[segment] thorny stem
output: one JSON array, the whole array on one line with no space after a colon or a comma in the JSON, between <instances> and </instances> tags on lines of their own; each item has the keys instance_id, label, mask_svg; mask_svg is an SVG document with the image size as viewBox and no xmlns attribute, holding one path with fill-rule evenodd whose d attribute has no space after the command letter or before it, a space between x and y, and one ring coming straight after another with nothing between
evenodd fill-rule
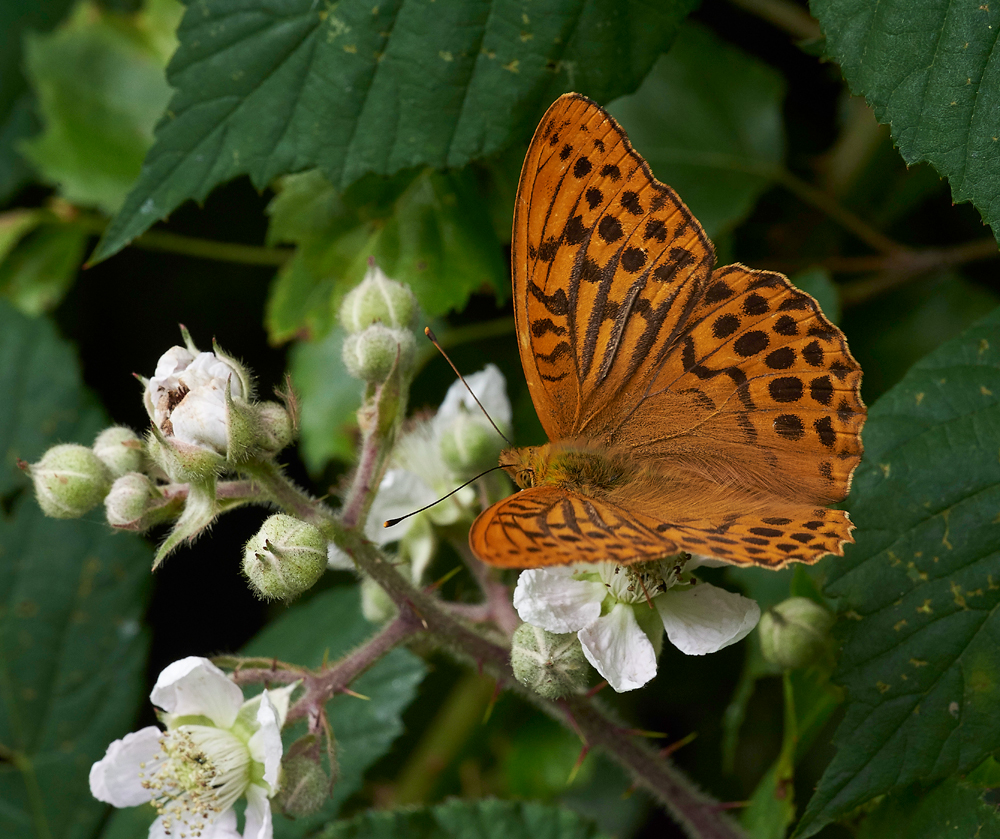
<instances>
[{"instance_id":1,"label":"thorny stem","mask_svg":"<svg viewBox=\"0 0 1000 839\"><path fill-rule=\"evenodd\" d=\"M466 539L452 538L450 543L463 559L479 586L485 600L486 614L509 638L522 622L513 607L508 586L495 578L493 572L473 554Z\"/></svg>"},{"instance_id":2,"label":"thorny stem","mask_svg":"<svg viewBox=\"0 0 1000 839\"><path fill-rule=\"evenodd\" d=\"M741 8L783 30L795 38L801 40L814 40L823 36L818 23L807 11L789 0L729 0L732 4Z\"/></svg>"}]
</instances>

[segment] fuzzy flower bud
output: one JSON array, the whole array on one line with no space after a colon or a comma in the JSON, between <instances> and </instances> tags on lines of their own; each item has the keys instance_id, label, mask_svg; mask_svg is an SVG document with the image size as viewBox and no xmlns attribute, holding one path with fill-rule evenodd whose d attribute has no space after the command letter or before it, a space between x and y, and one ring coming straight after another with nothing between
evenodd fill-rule
<instances>
[{"instance_id":1,"label":"fuzzy flower bud","mask_svg":"<svg viewBox=\"0 0 1000 839\"><path fill-rule=\"evenodd\" d=\"M282 783L276 801L284 814L294 819L308 816L318 811L323 805L330 792L330 780L320 764L314 759L306 755L293 755L289 754L282 763Z\"/></svg>"},{"instance_id":2,"label":"fuzzy flower bud","mask_svg":"<svg viewBox=\"0 0 1000 839\"><path fill-rule=\"evenodd\" d=\"M495 465L502 447L502 440L495 430L478 417L461 412L440 434L440 449L443 462L457 476L470 477Z\"/></svg>"},{"instance_id":3,"label":"fuzzy flower bud","mask_svg":"<svg viewBox=\"0 0 1000 839\"><path fill-rule=\"evenodd\" d=\"M291 417L285 407L277 402L268 401L257 404L260 437L259 444L264 450L273 454L279 452L291 443L295 437L295 430Z\"/></svg>"},{"instance_id":4,"label":"fuzzy flower bud","mask_svg":"<svg viewBox=\"0 0 1000 839\"><path fill-rule=\"evenodd\" d=\"M49 449L37 463L26 468L33 481L37 500L42 510L47 516L64 519L80 517L101 502L111 487L111 476L106 466L90 448L75 444L61 444Z\"/></svg>"},{"instance_id":5,"label":"fuzzy flower bud","mask_svg":"<svg viewBox=\"0 0 1000 839\"><path fill-rule=\"evenodd\" d=\"M408 329L414 324L417 312L416 298L407 286L389 278L371 259L364 280L345 296L340 311L341 324L349 334L361 332L373 323L380 322L388 327Z\"/></svg>"},{"instance_id":6,"label":"fuzzy flower bud","mask_svg":"<svg viewBox=\"0 0 1000 839\"><path fill-rule=\"evenodd\" d=\"M577 691L585 686L588 679L589 670L582 647L575 633L557 634L526 623L518 627L512 638L511 663L515 677L527 687L546 699L557 699Z\"/></svg>"},{"instance_id":7,"label":"fuzzy flower bud","mask_svg":"<svg viewBox=\"0 0 1000 839\"><path fill-rule=\"evenodd\" d=\"M92 448L97 457L105 464L113 478L119 478L127 473L141 471L143 464L143 449L142 442L132 429L120 426L112 426L102 431L96 438Z\"/></svg>"},{"instance_id":8,"label":"fuzzy flower bud","mask_svg":"<svg viewBox=\"0 0 1000 839\"><path fill-rule=\"evenodd\" d=\"M262 599L274 599L291 600L307 590L317 582L327 567L327 542L316 527L284 514L276 514L269 517L258 532L246 545L243 561L243 571L252 587Z\"/></svg>"},{"instance_id":9,"label":"fuzzy flower bud","mask_svg":"<svg viewBox=\"0 0 1000 839\"><path fill-rule=\"evenodd\" d=\"M132 525L143 517L155 492L152 483L146 475L136 472L132 472L116 479L104 500L108 523L114 527L132 529Z\"/></svg>"},{"instance_id":10,"label":"fuzzy flower bud","mask_svg":"<svg viewBox=\"0 0 1000 839\"><path fill-rule=\"evenodd\" d=\"M792 597L773 607L763 614L759 624L761 651L764 659L784 669L794 669L808 665L821 656L828 647L829 641L828 633L833 623L833 615L821 605L806 597Z\"/></svg>"},{"instance_id":11,"label":"fuzzy flower bud","mask_svg":"<svg viewBox=\"0 0 1000 839\"><path fill-rule=\"evenodd\" d=\"M370 383L379 383L386 380L398 358L400 368L407 369L412 366L416 348L414 337L409 330L392 328L376 323L359 333L348 335L343 344L343 360L350 375Z\"/></svg>"}]
</instances>

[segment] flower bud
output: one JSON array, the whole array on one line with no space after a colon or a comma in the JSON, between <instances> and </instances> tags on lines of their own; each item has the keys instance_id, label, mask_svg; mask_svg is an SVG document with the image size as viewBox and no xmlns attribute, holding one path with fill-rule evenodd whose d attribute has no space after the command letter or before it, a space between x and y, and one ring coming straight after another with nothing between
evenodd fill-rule
<instances>
[{"instance_id":1,"label":"flower bud","mask_svg":"<svg viewBox=\"0 0 1000 839\"><path fill-rule=\"evenodd\" d=\"M556 634L526 623L518 627L512 638L511 663L515 677L527 687L546 699L556 699L578 691L586 685L589 673L582 647L575 633L565 634Z\"/></svg>"},{"instance_id":2,"label":"flower bud","mask_svg":"<svg viewBox=\"0 0 1000 839\"><path fill-rule=\"evenodd\" d=\"M343 347L343 359L349 374L354 377L370 383L379 383L386 380L397 361L401 369L411 368L416 349L413 335L409 330L390 328L376 322L360 333L348 335L345 339Z\"/></svg>"},{"instance_id":3,"label":"flower bud","mask_svg":"<svg viewBox=\"0 0 1000 839\"><path fill-rule=\"evenodd\" d=\"M387 622L397 614L397 609L389 594L377 583L367 576L362 578L360 586L361 592L361 607L364 618L371 623L380 624ZM399 569L405 576L410 577L409 567L403 567Z\"/></svg>"},{"instance_id":4,"label":"flower bud","mask_svg":"<svg viewBox=\"0 0 1000 839\"><path fill-rule=\"evenodd\" d=\"M102 431L96 438L92 448L97 457L104 463L113 478L118 478L130 472L140 472L143 466L143 449L142 442L132 429L120 426L112 426Z\"/></svg>"},{"instance_id":5,"label":"flower bud","mask_svg":"<svg viewBox=\"0 0 1000 839\"><path fill-rule=\"evenodd\" d=\"M295 438L295 429L290 415L284 406L277 402L267 401L257 404L260 437L259 442L260 447L269 453L276 454L290 444Z\"/></svg>"},{"instance_id":6,"label":"flower bud","mask_svg":"<svg viewBox=\"0 0 1000 839\"><path fill-rule=\"evenodd\" d=\"M389 278L371 259L368 270L362 282L346 295L340 309L341 324L349 334L361 332L373 323L380 322L387 327L409 329L416 319L417 305L415 296L406 286Z\"/></svg>"},{"instance_id":7,"label":"flower bud","mask_svg":"<svg viewBox=\"0 0 1000 839\"><path fill-rule=\"evenodd\" d=\"M502 440L494 429L476 417L465 413L457 415L441 434L440 441L441 456L446 466L458 476L469 477L495 466L502 447Z\"/></svg>"},{"instance_id":8,"label":"flower bud","mask_svg":"<svg viewBox=\"0 0 1000 839\"><path fill-rule=\"evenodd\" d=\"M131 472L116 479L104 500L107 520L112 526L120 529L139 530L138 524L145 515L151 499L157 494L152 483L146 475L136 472Z\"/></svg>"},{"instance_id":9,"label":"flower bud","mask_svg":"<svg viewBox=\"0 0 1000 839\"><path fill-rule=\"evenodd\" d=\"M792 597L773 607L762 615L759 625L761 651L764 659L784 669L792 669L805 666L816 660L828 649L829 639L828 633L834 619L832 614L821 605L806 597Z\"/></svg>"},{"instance_id":10,"label":"flower bud","mask_svg":"<svg viewBox=\"0 0 1000 839\"><path fill-rule=\"evenodd\" d=\"M281 785L275 801L284 814L294 819L311 815L321 808L330 792L330 780L320 764L314 759L306 755L288 755L282 762Z\"/></svg>"},{"instance_id":11,"label":"flower bud","mask_svg":"<svg viewBox=\"0 0 1000 839\"><path fill-rule=\"evenodd\" d=\"M106 466L90 448L75 444L62 444L48 449L39 462L26 468L33 481L37 500L42 510L47 516L64 519L80 517L101 502L111 487L111 476Z\"/></svg>"},{"instance_id":12,"label":"flower bud","mask_svg":"<svg viewBox=\"0 0 1000 839\"><path fill-rule=\"evenodd\" d=\"M251 585L262 598L290 600L312 587L321 577L327 566L327 541L316 527L284 514L274 514L266 520L259 531L246 545L243 562L243 571Z\"/></svg>"}]
</instances>

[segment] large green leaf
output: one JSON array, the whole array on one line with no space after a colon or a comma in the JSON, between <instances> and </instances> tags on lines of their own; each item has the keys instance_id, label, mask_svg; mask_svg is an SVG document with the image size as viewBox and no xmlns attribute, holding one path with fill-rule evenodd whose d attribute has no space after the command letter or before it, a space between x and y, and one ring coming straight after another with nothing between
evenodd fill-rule
<instances>
[{"instance_id":1,"label":"large green leaf","mask_svg":"<svg viewBox=\"0 0 1000 839\"><path fill-rule=\"evenodd\" d=\"M82 3L68 22L50 34L27 38L25 66L38 99L45 130L23 147L44 180L58 186L62 195L75 204L94 206L110 214L118 210L140 170L143 158L153 141L153 129L171 95L163 72L169 54L163 54L162 39L170 36L180 17L180 6L173 0L150 0L144 14L125 17L103 12L91 3Z\"/></svg>"},{"instance_id":2,"label":"large green leaf","mask_svg":"<svg viewBox=\"0 0 1000 839\"><path fill-rule=\"evenodd\" d=\"M1000 31L1000 8L997 4L943 0L812 0L811 7L825 34L828 52L839 62L853 93L864 95L881 123L890 124L894 140L907 164L927 161L950 180L955 201L972 201L996 234L1000 229L1000 156L997 139L1000 134L1000 66L995 59L997 36Z\"/></svg>"},{"instance_id":3,"label":"large green leaf","mask_svg":"<svg viewBox=\"0 0 1000 839\"><path fill-rule=\"evenodd\" d=\"M353 684L351 689L368 697L369 701L346 695L336 696L326 706L335 736L339 774L332 797L316 815L292 821L282 816L275 816L275 834L278 839L291 839L302 836L334 818L343 801L360 788L364 772L385 753L402 731L401 713L411 702L425 673L423 662L406 650L398 649L386 656ZM292 608L280 619L265 629L249 643L243 652L247 655L275 657L307 666L318 667L326 660L334 661L373 634L376 629L361 616L357 587L339 587L321 593L304 604Z\"/></svg>"},{"instance_id":4,"label":"large green leaf","mask_svg":"<svg viewBox=\"0 0 1000 839\"><path fill-rule=\"evenodd\" d=\"M627 131L634 146L647 160L657 178L673 187L713 238L732 228L750 212L758 196L768 187L784 156L784 135L781 110L784 93L783 79L774 69L725 42L700 26L686 25L668 55L661 57L636 93L615 101L609 108Z\"/></svg>"},{"instance_id":5,"label":"large green leaf","mask_svg":"<svg viewBox=\"0 0 1000 839\"><path fill-rule=\"evenodd\" d=\"M493 800L468 801L454 800L434 807L415 809L363 813L351 820L332 824L321 835L323 839L485 839L495 837L506 839L597 839L600 835L596 827L572 812L531 802L516 802Z\"/></svg>"},{"instance_id":6,"label":"large green leaf","mask_svg":"<svg viewBox=\"0 0 1000 839\"><path fill-rule=\"evenodd\" d=\"M839 748L804 816L799 835L806 836L869 799L919 781L926 782L971 769L1000 746L1000 656L996 655L1000 636L1000 530L996 525L1000 499L1000 331L1000 309L922 360L872 407L864 434L866 454L856 474L849 502L857 540L842 559L829 561L826 594L839 598L843 617L843 650L837 678L848 690L846 713L834 739Z\"/></svg>"},{"instance_id":7,"label":"large green leaf","mask_svg":"<svg viewBox=\"0 0 1000 839\"><path fill-rule=\"evenodd\" d=\"M113 533L95 515L76 522L46 519L26 491L0 519L0 784L0 835L82 839L91 835L106 807L90 797L87 778L91 763L101 758L110 741L125 734L138 706L143 685L147 635L139 629L149 584L150 551L138 537ZM98 410L87 405L74 357L47 322L25 318L0 302L0 387L7 396L0 404L0 447L36 459L45 447L62 439L89 442L103 418Z\"/></svg>"},{"instance_id":8,"label":"large green leaf","mask_svg":"<svg viewBox=\"0 0 1000 839\"><path fill-rule=\"evenodd\" d=\"M365 0L344 0L332 7L309 0L239 0L199 0L190 5L179 30L180 46L167 72L176 91L137 184L97 249L95 260L108 257L190 197L202 201L216 185L244 173L261 189L277 176L318 167L341 189L368 173L391 175L407 168L425 166L457 168L500 151L512 141L527 138L543 108L571 86L603 102L634 89L662 50L666 49L694 0L665 0L654 4L633 0L555 0L538 9L519 0L451 0L439 3L399 0L374 4Z\"/></svg>"},{"instance_id":9,"label":"large green leaf","mask_svg":"<svg viewBox=\"0 0 1000 839\"><path fill-rule=\"evenodd\" d=\"M510 285L508 266L502 245L497 239L482 190L478 187L476 173L470 167L454 174L426 170L416 175L408 172L389 181L372 176L341 194L316 170L284 179L282 190L269 207L271 222L268 239L273 243L292 242L298 245L294 258L279 272L271 291L266 319L273 342L304 335L321 335L328 330L343 295L361 280L372 256L389 276L410 285L426 316L434 317L465 306L471 292L485 288L503 297Z\"/></svg>"}]
</instances>

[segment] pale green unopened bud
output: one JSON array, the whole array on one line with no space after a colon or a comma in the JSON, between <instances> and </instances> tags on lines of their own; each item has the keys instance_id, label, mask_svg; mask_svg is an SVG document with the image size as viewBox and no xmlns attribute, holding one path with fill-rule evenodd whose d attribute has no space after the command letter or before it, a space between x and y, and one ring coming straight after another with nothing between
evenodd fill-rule
<instances>
[{"instance_id":1,"label":"pale green unopened bud","mask_svg":"<svg viewBox=\"0 0 1000 839\"><path fill-rule=\"evenodd\" d=\"M832 614L821 605L805 597L792 597L766 611L760 619L759 628L762 655L767 661L785 669L799 668L812 663L827 651L830 642L828 634L834 619Z\"/></svg>"},{"instance_id":2,"label":"pale green unopened bud","mask_svg":"<svg viewBox=\"0 0 1000 839\"><path fill-rule=\"evenodd\" d=\"M412 366L416 348L414 337L409 330L389 328L381 324L373 324L360 333L349 335L345 339L343 347L343 360L350 375L370 383L379 383L386 380L398 358L400 368L405 370Z\"/></svg>"},{"instance_id":3,"label":"pale green unopened bud","mask_svg":"<svg viewBox=\"0 0 1000 839\"><path fill-rule=\"evenodd\" d=\"M417 312L416 296L404 285L391 279L372 261L362 282L345 296L340 311L340 319L345 331L351 334L361 332L373 323L380 322L387 327L409 329L415 321Z\"/></svg>"},{"instance_id":4,"label":"pale green unopened bud","mask_svg":"<svg viewBox=\"0 0 1000 839\"><path fill-rule=\"evenodd\" d=\"M495 466L502 447L502 440L494 429L484 422L468 414L459 414L442 433L440 440L440 449L443 461L457 476L468 477Z\"/></svg>"},{"instance_id":5,"label":"pale green unopened bud","mask_svg":"<svg viewBox=\"0 0 1000 839\"><path fill-rule=\"evenodd\" d=\"M122 529L140 529L139 525L146 513L151 500L157 494L151 481L146 475L136 472L132 472L116 479L104 500L107 522L114 527Z\"/></svg>"},{"instance_id":6,"label":"pale green unopened bud","mask_svg":"<svg viewBox=\"0 0 1000 839\"><path fill-rule=\"evenodd\" d=\"M92 448L97 457L104 463L113 478L118 478L130 472L140 472L143 466L143 447L142 442L132 429L120 426L112 426L101 432L96 438Z\"/></svg>"},{"instance_id":7,"label":"pale green unopened bud","mask_svg":"<svg viewBox=\"0 0 1000 839\"><path fill-rule=\"evenodd\" d=\"M361 583L361 603L362 613L366 620L372 623L379 624L384 623L394 617L397 613L397 609L391 598L380 585L368 577L363 577ZM409 566L403 566L399 569L405 576L409 577Z\"/></svg>"},{"instance_id":8,"label":"pale green unopened bud","mask_svg":"<svg viewBox=\"0 0 1000 839\"><path fill-rule=\"evenodd\" d=\"M586 685L589 675L588 665L581 646L576 634L555 634L529 624L522 624L515 632L512 639L511 662L515 677L527 687L546 699L556 699L578 691Z\"/></svg>"},{"instance_id":9,"label":"pale green unopened bud","mask_svg":"<svg viewBox=\"0 0 1000 839\"><path fill-rule=\"evenodd\" d=\"M322 534L316 527L284 514L276 514L269 517L258 532L246 545L243 561L243 571L254 590L264 599L291 600L310 588L320 579L327 566L327 543Z\"/></svg>"},{"instance_id":10,"label":"pale green unopened bud","mask_svg":"<svg viewBox=\"0 0 1000 839\"><path fill-rule=\"evenodd\" d=\"M259 445L267 452L273 454L279 452L291 443L295 437L295 431L291 416L285 406L273 401L268 401L257 404L260 436Z\"/></svg>"},{"instance_id":11,"label":"pale green unopened bud","mask_svg":"<svg viewBox=\"0 0 1000 839\"><path fill-rule=\"evenodd\" d=\"M50 517L64 519L80 517L101 502L111 487L111 476L108 469L90 448L75 444L61 444L49 449L39 462L28 467L28 472L33 481L37 500L44 513Z\"/></svg>"},{"instance_id":12,"label":"pale green unopened bud","mask_svg":"<svg viewBox=\"0 0 1000 839\"><path fill-rule=\"evenodd\" d=\"M321 808L329 794L330 788L330 779L317 761L305 755L290 755L282 761L281 787L276 798L276 802L284 814L292 818L302 818L313 814Z\"/></svg>"}]
</instances>

